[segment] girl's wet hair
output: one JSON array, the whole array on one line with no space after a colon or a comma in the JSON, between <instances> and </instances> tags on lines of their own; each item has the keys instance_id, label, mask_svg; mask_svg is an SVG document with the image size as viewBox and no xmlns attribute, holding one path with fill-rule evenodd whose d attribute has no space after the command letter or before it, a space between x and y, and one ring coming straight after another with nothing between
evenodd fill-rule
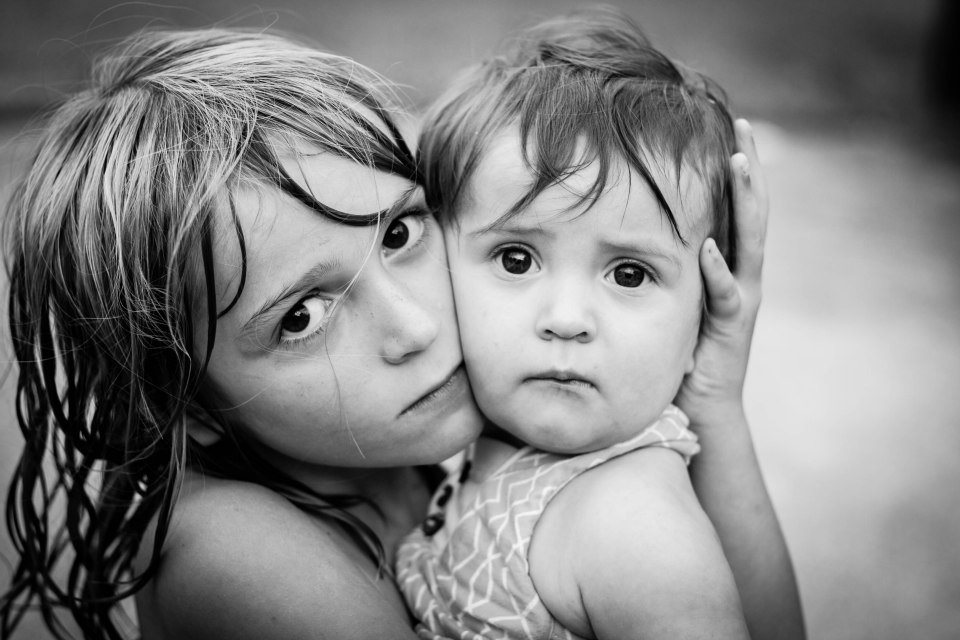
<instances>
[{"instance_id":1,"label":"girl's wet hair","mask_svg":"<svg viewBox=\"0 0 960 640\"><path fill-rule=\"evenodd\" d=\"M426 115L420 146L427 202L446 221L455 222L457 209L469 191L470 180L493 139L504 132L518 129L524 161L534 177L528 192L501 218L501 222L521 211L545 190L597 161L600 170L594 183L573 207L593 203L604 192L616 161L622 161L641 176L653 192L680 241L684 243L675 216L654 177L663 169L672 168L678 181L681 168L691 168L708 187L709 230L732 268L735 257L729 163L734 147L734 130L723 91L706 77L685 68L653 48L639 27L623 14L607 7L573 13L541 24L522 33L505 53L467 71Z\"/></svg>"},{"instance_id":2,"label":"girl's wet hair","mask_svg":"<svg viewBox=\"0 0 960 640\"><path fill-rule=\"evenodd\" d=\"M338 523L376 559L383 560L382 547L373 532L344 509L361 501L360 497L318 495L266 462L239 430L227 428L198 397L204 370L216 336L216 321L243 291L243 266L233 301L217 307L213 253L215 232L245 248L232 197L240 186L278 189L324 216L351 224L378 224L377 215L349 218L318 201L284 170L277 156L302 144L417 181L416 163L394 123L395 98L382 78L358 64L275 35L234 30L143 32L123 42L96 66L90 87L69 99L46 118L36 154L11 199L4 221L5 258L10 281L9 320L18 369L16 412L25 442L6 505L6 522L19 557L9 590L0 601L0 636L7 637L28 609L37 608L56 637L68 637L57 610L67 608L86 638L120 638L115 604L144 585L154 575L184 469L192 465L207 474L259 483L281 493L299 507ZM186 435L189 420L203 421L224 434L216 446L202 447ZM134 576L132 563L142 542L153 551L147 571ZM158 523L154 539L141 540L154 517Z\"/></svg>"}]
</instances>

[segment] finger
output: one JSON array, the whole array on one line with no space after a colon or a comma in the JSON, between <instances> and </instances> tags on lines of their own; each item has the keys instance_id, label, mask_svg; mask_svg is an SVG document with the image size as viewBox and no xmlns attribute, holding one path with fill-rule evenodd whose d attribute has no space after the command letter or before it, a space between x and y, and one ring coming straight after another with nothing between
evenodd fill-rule
<instances>
[{"instance_id":1,"label":"finger","mask_svg":"<svg viewBox=\"0 0 960 640\"><path fill-rule=\"evenodd\" d=\"M716 319L724 319L735 316L741 307L740 295L737 282L719 251L715 242L712 238L708 238L702 246L699 258L705 285L707 307L708 313Z\"/></svg>"},{"instance_id":2,"label":"finger","mask_svg":"<svg viewBox=\"0 0 960 640\"><path fill-rule=\"evenodd\" d=\"M764 228L766 225L766 219L768 208L768 194L765 176L762 169L752 128L748 121L744 119L738 119L734 124L737 150L746 155L751 167L751 179L758 202L761 207L761 212L764 217Z\"/></svg>"},{"instance_id":3,"label":"finger","mask_svg":"<svg viewBox=\"0 0 960 640\"><path fill-rule=\"evenodd\" d=\"M736 227L737 246L736 275L745 286L759 285L762 271L765 232L764 215L753 190L749 162L745 153L739 152L731 157L731 171L733 175L734 223Z\"/></svg>"}]
</instances>

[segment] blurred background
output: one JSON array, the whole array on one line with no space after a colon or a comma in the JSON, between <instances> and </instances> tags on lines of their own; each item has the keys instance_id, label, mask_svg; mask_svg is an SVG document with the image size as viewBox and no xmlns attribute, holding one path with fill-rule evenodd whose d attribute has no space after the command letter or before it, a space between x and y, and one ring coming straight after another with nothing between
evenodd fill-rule
<instances>
[{"instance_id":1,"label":"blurred background","mask_svg":"<svg viewBox=\"0 0 960 640\"><path fill-rule=\"evenodd\" d=\"M747 403L758 452L795 560L810 636L814 639L960 639L960 266L959 5L950 0L726 0L627 0L620 2L663 50L713 77L728 90L735 111L753 121L772 198L763 305L748 378ZM329 49L356 58L402 84L414 105L425 106L461 68L488 54L516 28L583 3L539 0L264 0L259 3L194 0L189 7L100 0L4 0L0 6L0 197L4 202L30 148L29 117L78 86L96 52L130 31L149 25L198 26L221 24L275 28L307 36ZM7 375L0 393L0 488L5 493L20 442L11 403L12 380ZM0 535L0 585L8 582L11 552L5 529ZM33 619L17 633L19 638L48 638ZM1 359L9 363L9 348L3 343Z\"/></svg>"}]
</instances>

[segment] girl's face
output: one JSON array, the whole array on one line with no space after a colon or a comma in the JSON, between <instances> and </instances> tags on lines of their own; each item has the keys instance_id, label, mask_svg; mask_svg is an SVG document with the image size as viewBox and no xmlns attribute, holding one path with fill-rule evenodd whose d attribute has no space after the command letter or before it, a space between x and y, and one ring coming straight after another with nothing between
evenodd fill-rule
<instances>
[{"instance_id":1,"label":"girl's face","mask_svg":"<svg viewBox=\"0 0 960 640\"><path fill-rule=\"evenodd\" d=\"M238 303L218 321L216 341L208 367L208 393L226 420L255 439L274 462L301 476L319 472L322 467L388 467L437 462L457 452L478 435L481 424L463 366L442 237L434 219L425 213L421 190L401 177L375 171L331 154L319 153L284 160L288 173L319 201L349 215L385 211L380 227L348 226L326 218L276 190L264 188L237 193L237 213L246 246L247 275ZM234 234L221 232L215 252L219 309L225 309L240 284L241 255Z\"/></svg>"}]
</instances>

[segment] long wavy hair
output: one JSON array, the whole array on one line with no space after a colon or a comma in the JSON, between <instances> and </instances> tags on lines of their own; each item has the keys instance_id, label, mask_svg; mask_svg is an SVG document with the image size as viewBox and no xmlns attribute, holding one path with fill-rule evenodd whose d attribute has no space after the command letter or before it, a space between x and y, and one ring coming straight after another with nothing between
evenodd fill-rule
<instances>
[{"instance_id":1,"label":"long wavy hair","mask_svg":"<svg viewBox=\"0 0 960 640\"><path fill-rule=\"evenodd\" d=\"M144 32L124 41L96 65L90 86L47 115L36 154L11 199L3 228L8 276L10 333L18 368L16 414L25 442L6 502L6 523L18 556L8 591L0 598L0 636L8 637L27 611L36 608L57 638L70 637L62 616L66 609L86 638L121 638L117 604L143 586L155 573L180 484L188 465L208 474L254 482L275 489L299 507L337 522L376 560L382 562L382 547L373 532L345 510L364 499L350 495L317 495L266 462L241 435L218 424L215 411L203 405L198 394L215 337L217 314L213 255L214 229L227 231L245 252L243 235L235 215L231 196L242 183L280 189L323 216L358 225L316 199L285 172L277 156L300 142L417 181L416 162L395 125L399 102L384 80L359 64L277 35L231 30ZM225 434L217 445L202 448L186 434L190 420L207 421ZM142 544L152 549L148 567L136 575L132 564ZM145 530L156 519L156 536L144 540ZM214 224L226 214L232 225ZM358 224L378 224L375 215Z\"/></svg>"}]
</instances>

